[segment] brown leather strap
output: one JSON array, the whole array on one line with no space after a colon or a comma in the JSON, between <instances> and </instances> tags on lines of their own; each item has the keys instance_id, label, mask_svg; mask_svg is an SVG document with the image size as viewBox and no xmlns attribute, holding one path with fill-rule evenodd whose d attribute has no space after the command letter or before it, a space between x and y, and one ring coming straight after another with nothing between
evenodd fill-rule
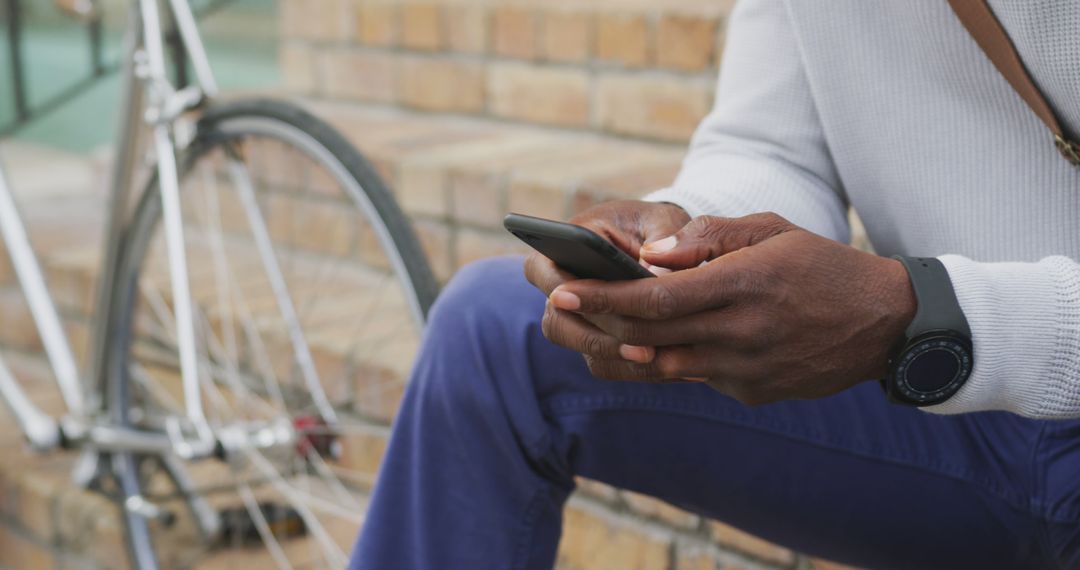
<instances>
[{"instance_id":1,"label":"brown leather strap","mask_svg":"<svg viewBox=\"0 0 1080 570\"><path fill-rule=\"evenodd\" d=\"M1080 165L1080 145L1067 140L1061 126L1046 99L1032 80L1008 34L996 17L986 0L949 0L950 5L965 27L996 67L1015 90L1053 134L1057 148L1065 158L1074 164Z\"/></svg>"}]
</instances>

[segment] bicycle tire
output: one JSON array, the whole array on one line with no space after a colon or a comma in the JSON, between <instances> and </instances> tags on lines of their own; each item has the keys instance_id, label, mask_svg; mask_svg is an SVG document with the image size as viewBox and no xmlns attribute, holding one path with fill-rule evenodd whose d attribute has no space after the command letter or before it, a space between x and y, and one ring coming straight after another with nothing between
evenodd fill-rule
<instances>
[{"instance_id":1,"label":"bicycle tire","mask_svg":"<svg viewBox=\"0 0 1080 570\"><path fill-rule=\"evenodd\" d=\"M215 149L244 136L243 124L271 124L307 137L321 148L349 174L362 194L352 196L361 211L360 202L365 202L373 224L381 224L390 238L393 251L384 252L397 260L397 272L421 325L438 293L438 283L410 223L373 167L341 134L324 122L292 104L270 100L236 101L211 108L200 118L195 140L178 159L180 178L184 179L201 159ZM131 380L127 370L133 335L133 302L144 258L155 228L161 223L161 200L156 174L147 184L136 207L124 241L116 270L118 287L113 314L108 317L114 341L109 353L109 385L106 391L106 404L112 420L124 426L132 426L131 407ZM122 508L128 549L131 561L137 567L146 567L154 548L146 517ZM141 492L138 470L141 463L129 454L118 454L114 461L121 503Z\"/></svg>"}]
</instances>

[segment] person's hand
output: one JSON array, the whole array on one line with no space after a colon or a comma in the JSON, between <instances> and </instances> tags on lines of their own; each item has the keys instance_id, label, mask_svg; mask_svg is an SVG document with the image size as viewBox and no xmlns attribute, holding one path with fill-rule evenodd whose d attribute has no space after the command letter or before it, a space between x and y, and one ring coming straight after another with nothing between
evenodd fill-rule
<instances>
[{"instance_id":1,"label":"person's hand","mask_svg":"<svg viewBox=\"0 0 1080 570\"><path fill-rule=\"evenodd\" d=\"M550 335L558 343L589 355L599 349L610 355L612 341L624 359L591 358L590 369L597 377L638 381L699 380L747 404L823 397L885 374L889 352L913 317L916 303L907 274L901 264L810 233L771 213L737 218L698 217L671 238L653 242L641 251L644 261L678 271L657 278L609 283L584 279L559 285L549 299L560 310L589 315L599 331L593 335Z\"/></svg>"},{"instance_id":2,"label":"person's hand","mask_svg":"<svg viewBox=\"0 0 1080 570\"><path fill-rule=\"evenodd\" d=\"M673 235L690 221L689 215L681 208L673 204L638 201L612 201L595 206L572 218L570 222L587 228L607 239L635 259L640 259L640 250L644 244ZM555 309L549 301L545 309L543 324L544 334L555 343L566 346L574 340L599 338L601 331L587 321L588 317ZM556 287L578 278L562 270L542 254L534 252L526 258L525 271L527 279L548 297ZM589 350L581 350L589 361L600 359L621 360L619 349L620 343L609 336L603 343L596 342Z\"/></svg>"},{"instance_id":3,"label":"person's hand","mask_svg":"<svg viewBox=\"0 0 1080 570\"><path fill-rule=\"evenodd\" d=\"M588 209L568 221L589 229L606 239L635 259L640 259L640 248L646 243L670 236L690 222L690 216L680 207L675 204L626 200L603 203ZM562 270L549 259L538 252L533 252L526 259L525 272L527 279L547 296L559 285L578 278Z\"/></svg>"}]
</instances>

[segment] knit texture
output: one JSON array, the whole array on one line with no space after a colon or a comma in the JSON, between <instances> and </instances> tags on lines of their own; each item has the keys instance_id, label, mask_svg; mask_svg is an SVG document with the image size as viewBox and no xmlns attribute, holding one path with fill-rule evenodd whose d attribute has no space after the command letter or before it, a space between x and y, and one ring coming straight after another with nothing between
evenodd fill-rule
<instances>
[{"instance_id":1,"label":"knit texture","mask_svg":"<svg viewBox=\"0 0 1080 570\"><path fill-rule=\"evenodd\" d=\"M943 0L868 2L861 0L741 0L731 18L715 109L697 131L684 167L673 185L646 198L677 203L693 214L733 216L772 210L807 229L842 242L848 239L846 208L852 205L863 220L875 250L884 255L939 256L944 261L973 332L975 366L971 379L951 400L928 410L947 414L1002 409L1037 418L1080 418L1080 249L1080 170L1058 156L1048 131L992 65ZM991 5L1013 39L1022 58L1069 132L1080 132L1080 2L1068 0L991 0Z\"/></svg>"}]
</instances>

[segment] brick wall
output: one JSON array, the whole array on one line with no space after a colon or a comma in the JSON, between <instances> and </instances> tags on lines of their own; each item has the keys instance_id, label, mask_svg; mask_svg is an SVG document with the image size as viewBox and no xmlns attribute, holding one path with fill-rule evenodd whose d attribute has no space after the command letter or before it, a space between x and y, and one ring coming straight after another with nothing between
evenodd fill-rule
<instances>
[{"instance_id":1,"label":"brick wall","mask_svg":"<svg viewBox=\"0 0 1080 570\"><path fill-rule=\"evenodd\" d=\"M414 2L387 0L319 0L319 10L311 10L312 0L282 0L282 60L288 84L297 93L336 100L395 105L414 110L485 116L516 122L609 133L638 138L683 143L710 106L724 17L729 8L726 0L667 0L659 3L628 0L551 1L437 0Z\"/></svg>"},{"instance_id":2,"label":"brick wall","mask_svg":"<svg viewBox=\"0 0 1080 570\"><path fill-rule=\"evenodd\" d=\"M316 0L281 0L281 62L288 89L316 113L328 119L372 159L415 224L438 276L444 280L465 263L495 254L524 250L501 229L501 218L510 211L562 219L607 198L635 198L671 182L677 172L690 134L710 108L726 18L733 0ZM629 569L698 570L724 568L833 568L719 523L707 520L648 497L584 480L568 507L558 567L568 570ZM376 441L374 462L383 450Z\"/></svg>"}]
</instances>

